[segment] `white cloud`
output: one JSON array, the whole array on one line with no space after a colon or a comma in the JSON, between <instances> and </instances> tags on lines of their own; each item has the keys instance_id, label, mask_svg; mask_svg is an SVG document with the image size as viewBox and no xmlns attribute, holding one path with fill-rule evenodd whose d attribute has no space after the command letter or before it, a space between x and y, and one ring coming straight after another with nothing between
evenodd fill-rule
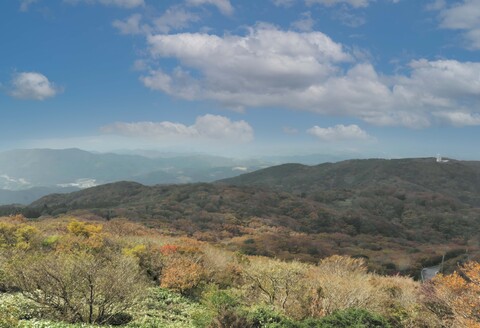
<instances>
[{"instance_id":1,"label":"white cloud","mask_svg":"<svg viewBox=\"0 0 480 328\"><path fill-rule=\"evenodd\" d=\"M272 26L263 24L249 29L248 33L242 36L229 34L224 36L198 33L185 33L166 35L150 35L148 39L151 63L161 64L163 58L176 59L179 65L170 72L157 68L142 76L141 81L149 88L188 100L212 100L227 108L240 110L249 107L277 107L309 111L329 115L355 117L375 125L400 125L416 128L426 127L436 121L435 112L465 112L467 108L480 108L480 63L451 60L430 61L425 59L411 61L407 75L380 75L365 57L357 62L354 50L351 54L340 44L335 42L321 32L306 32L284 31Z\"/></svg>"},{"instance_id":2,"label":"white cloud","mask_svg":"<svg viewBox=\"0 0 480 328\"><path fill-rule=\"evenodd\" d=\"M189 140L203 139L219 141L249 142L253 140L254 136L253 128L246 122L242 120L238 121L232 121L228 118L223 116L207 114L207 115L197 117L195 124L188 126L183 124L166 121L160 122L138 122L130 123L118 122L100 128L103 133L132 137L167 139L171 138Z\"/></svg>"},{"instance_id":3,"label":"white cloud","mask_svg":"<svg viewBox=\"0 0 480 328\"><path fill-rule=\"evenodd\" d=\"M220 12L225 15L229 15L233 14L234 10L234 9L229 0L187 0L187 4L194 6L200 6L208 4L217 7Z\"/></svg>"},{"instance_id":4,"label":"white cloud","mask_svg":"<svg viewBox=\"0 0 480 328\"><path fill-rule=\"evenodd\" d=\"M199 21L200 17L195 14L190 12L179 6L173 6L165 11L163 15L154 20L155 30L162 33L167 33L172 30L177 30L182 29L188 27L191 22Z\"/></svg>"},{"instance_id":5,"label":"white cloud","mask_svg":"<svg viewBox=\"0 0 480 328\"><path fill-rule=\"evenodd\" d=\"M463 35L466 41L465 47L473 49L480 50L480 0L464 0L447 7L445 3L441 1L437 1L432 4L432 9L436 9L440 10L440 18L441 20L440 27L447 29L460 30L464 32Z\"/></svg>"},{"instance_id":6,"label":"white cloud","mask_svg":"<svg viewBox=\"0 0 480 328\"><path fill-rule=\"evenodd\" d=\"M448 123L455 126L480 126L480 114L478 113L473 114L468 112L440 112L435 115L443 120Z\"/></svg>"},{"instance_id":7,"label":"white cloud","mask_svg":"<svg viewBox=\"0 0 480 328\"><path fill-rule=\"evenodd\" d=\"M77 4L81 2L83 2L89 4L100 4L108 6L112 6L130 9L142 6L146 5L145 4L144 0L64 0L64 2L72 4Z\"/></svg>"},{"instance_id":8,"label":"white cloud","mask_svg":"<svg viewBox=\"0 0 480 328\"><path fill-rule=\"evenodd\" d=\"M160 70L152 71L149 76L145 76L141 79L147 87L188 99L203 98L216 100L228 107L257 106L280 94L294 90L300 92L317 81L322 81L337 70L333 63L351 60L351 58L342 47L321 32L301 33L281 31L269 26L253 28L246 36L227 35L223 38L215 35L195 33L187 33L171 35L156 35L148 37L151 55L155 58L177 58L187 70L180 68L169 74ZM188 70L197 70L204 79L199 80L191 77ZM254 97L247 96L254 93Z\"/></svg>"},{"instance_id":9,"label":"white cloud","mask_svg":"<svg viewBox=\"0 0 480 328\"><path fill-rule=\"evenodd\" d=\"M133 14L128 18L124 21L119 20L115 20L112 24L113 26L119 30L121 34L128 34L132 35L137 34L141 34L145 32L145 25L144 27L140 26L140 24L142 17L140 14Z\"/></svg>"},{"instance_id":10,"label":"white cloud","mask_svg":"<svg viewBox=\"0 0 480 328\"><path fill-rule=\"evenodd\" d=\"M152 20L149 23L141 24L142 15L138 14L133 14L125 20L116 20L111 24L119 30L121 34L128 34L132 35L141 34L150 34L156 32L164 34L176 30L184 29L190 25L190 23L200 21L200 16L186 10L181 6L172 6L165 11L162 15Z\"/></svg>"},{"instance_id":11,"label":"white cloud","mask_svg":"<svg viewBox=\"0 0 480 328\"><path fill-rule=\"evenodd\" d=\"M15 74L11 82L12 88L10 93L13 97L21 99L25 99L42 100L53 97L60 91L54 84L49 81L47 77L42 74L34 72L23 72Z\"/></svg>"},{"instance_id":12,"label":"white cloud","mask_svg":"<svg viewBox=\"0 0 480 328\"><path fill-rule=\"evenodd\" d=\"M332 141L355 140L365 140L371 138L368 134L357 125L346 125L341 124L330 127L324 128L317 126L315 126L307 130L307 134L308 133L322 140L327 141Z\"/></svg>"},{"instance_id":13,"label":"white cloud","mask_svg":"<svg viewBox=\"0 0 480 328\"><path fill-rule=\"evenodd\" d=\"M310 12L304 12L306 13L302 13L302 17L298 20L294 22L291 24L293 28L300 31L307 32L312 31L315 24L315 20L312 19L311 14Z\"/></svg>"},{"instance_id":14,"label":"white cloud","mask_svg":"<svg viewBox=\"0 0 480 328\"><path fill-rule=\"evenodd\" d=\"M340 4L347 4L355 8L366 7L368 6L370 1L373 1L371 0L306 0L306 4L309 5L320 4L326 6L332 6Z\"/></svg>"},{"instance_id":15,"label":"white cloud","mask_svg":"<svg viewBox=\"0 0 480 328\"><path fill-rule=\"evenodd\" d=\"M24 12L28 11L29 8L32 4L37 2L39 0L20 0L20 11Z\"/></svg>"}]
</instances>

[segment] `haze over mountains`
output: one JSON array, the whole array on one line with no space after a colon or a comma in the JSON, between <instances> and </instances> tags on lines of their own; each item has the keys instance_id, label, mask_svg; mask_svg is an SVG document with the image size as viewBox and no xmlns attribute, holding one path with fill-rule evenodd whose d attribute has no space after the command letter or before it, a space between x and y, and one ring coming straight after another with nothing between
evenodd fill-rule
<instances>
[{"instance_id":1,"label":"haze over mountains","mask_svg":"<svg viewBox=\"0 0 480 328\"><path fill-rule=\"evenodd\" d=\"M110 182L126 180L139 182L147 185L195 182L208 182L252 171L268 165L264 162L252 160L236 160L222 157L199 154L161 154L144 152L144 156L108 153L93 153L77 149L54 150L50 149L28 149L26 150L13 150L0 153L0 204L7 204L14 203L27 204L44 195L51 193L59 193L82 189Z\"/></svg>"}]
</instances>

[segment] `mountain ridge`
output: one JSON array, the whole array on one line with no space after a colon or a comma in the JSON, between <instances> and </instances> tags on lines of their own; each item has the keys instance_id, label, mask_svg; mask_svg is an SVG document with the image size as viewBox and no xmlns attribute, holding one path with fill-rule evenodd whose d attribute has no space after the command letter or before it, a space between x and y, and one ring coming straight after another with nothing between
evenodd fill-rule
<instances>
[{"instance_id":1,"label":"mountain ridge","mask_svg":"<svg viewBox=\"0 0 480 328\"><path fill-rule=\"evenodd\" d=\"M57 194L46 196L25 207L0 207L0 214L24 213L32 217L68 214L108 219L122 217L137 221L174 235L188 235L200 240L218 243L247 254L272 256L288 259L298 259L313 262L324 256L340 254L369 258L375 270L418 272L419 267L436 263L443 253L461 255L468 249L470 255L479 253L480 217L478 175L479 163L455 161L437 163L431 158L393 160L358 160L321 164L313 167L297 164L285 164L214 183L146 186L135 182L121 182L106 184L68 194Z\"/></svg>"}]
</instances>

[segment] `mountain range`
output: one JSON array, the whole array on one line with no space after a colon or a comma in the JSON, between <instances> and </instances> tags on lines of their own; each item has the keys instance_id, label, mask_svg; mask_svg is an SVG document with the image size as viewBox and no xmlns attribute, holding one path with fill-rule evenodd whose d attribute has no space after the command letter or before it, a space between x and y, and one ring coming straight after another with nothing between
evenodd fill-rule
<instances>
[{"instance_id":1,"label":"mountain range","mask_svg":"<svg viewBox=\"0 0 480 328\"><path fill-rule=\"evenodd\" d=\"M353 160L309 166L297 164L288 164L271 167L210 183L147 186L134 182L120 182L107 184L67 194L54 194L43 197L28 206L0 206L0 214L22 213L30 217L57 215L67 213L88 217L95 216L110 220L121 217L142 222L170 234L192 236L200 240L217 243L248 254L263 255L316 262L321 257L339 253L368 258L373 269L388 272L418 273L420 267L438 263L444 254L452 267L464 258L479 255L480 217L480 162L454 161L438 162L433 158L386 160L381 159Z\"/></svg>"},{"instance_id":2,"label":"mountain range","mask_svg":"<svg viewBox=\"0 0 480 328\"><path fill-rule=\"evenodd\" d=\"M63 193L86 188L106 183L125 180L134 181L148 185L196 182L209 182L251 171L267 166L267 163L255 160L238 160L201 154L165 154L135 155L108 153L94 153L76 149L55 150L51 149L26 149L8 151L0 153L0 204L8 204L12 203L27 204L40 197L54 192Z\"/></svg>"}]
</instances>

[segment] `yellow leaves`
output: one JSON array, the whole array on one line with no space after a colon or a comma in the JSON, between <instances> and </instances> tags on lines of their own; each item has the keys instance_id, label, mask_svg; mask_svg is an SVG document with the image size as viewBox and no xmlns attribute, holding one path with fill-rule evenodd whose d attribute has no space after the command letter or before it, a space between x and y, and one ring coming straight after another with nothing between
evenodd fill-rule
<instances>
[{"instance_id":1,"label":"yellow leaves","mask_svg":"<svg viewBox=\"0 0 480 328\"><path fill-rule=\"evenodd\" d=\"M134 257L139 258L143 257L147 250L147 247L141 243L130 248L124 248L123 251L124 255L130 256Z\"/></svg>"},{"instance_id":2,"label":"yellow leaves","mask_svg":"<svg viewBox=\"0 0 480 328\"><path fill-rule=\"evenodd\" d=\"M62 235L55 244L55 250L62 252L66 252L78 250L89 250L96 251L105 246L106 234L102 232L103 230L103 225L99 224L95 224L76 220L74 217L67 225L68 234Z\"/></svg>"},{"instance_id":3,"label":"yellow leaves","mask_svg":"<svg viewBox=\"0 0 480 328\"><path fill-rule=\"evenodd\" d=\"M84 222L78 221L74 219L68 224L67 229L69 232L77 236L82 236L88 238L96 234L100 234L102 232L103 226L99 224L91 224Z\"/></svg>"},{"instance_id":4,"label":"yellow leaves","mask_svg":"<svg viewBox=\"0 0 480 328\"><path fill-rule=\"evenodd\" d=\"M22 223L24 221L19 219L9 220L9 222L0 222L0 248L13 247L25 250L30 248L32 242L34 242L36 238L39 234L39 230L33 226Z\"/></svg>"},{"instance_id":5,"label":"yellow leaves","mask_svg":"<svg viewBox=\"0 0 480 328\"><path fill-rule=\"evenodd\" d=\"M16 241L15 237L15 233L16 227L14 224L5 222L0 222L0 248L3 248L14 245Z\"/></svg>"}]
</instances>

